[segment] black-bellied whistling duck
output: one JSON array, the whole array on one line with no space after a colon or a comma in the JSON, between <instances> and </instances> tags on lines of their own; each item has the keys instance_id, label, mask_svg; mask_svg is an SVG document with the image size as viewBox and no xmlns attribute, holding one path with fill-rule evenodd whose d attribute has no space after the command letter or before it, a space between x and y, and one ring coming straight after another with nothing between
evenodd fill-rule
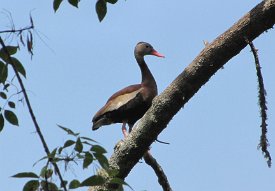
<instances>
[{"instance_id":1,"label":"black-bellied whistling duck","mask_svg":"<svg viewBox=\"0 0 275 191\"><path fill-rule=\"evenodd\" d=\"M145 55L152 55L160 57L165 57L158 52L148 43L144 42L140 42L135 46L134 54L141 71L142 79L141 84L137 84L129 86L117 92L110 97L107 102L95 115L92 120L93 124L92 130L96 130L102 126L107 125L114 123L123 123L122 130L125 137L127 134L125 126L128 122L129 130L130 131L135 122L142 117L149 108L151 106L153 98L157 95L157 86L154 78L152 74L146 64L144 58Z\"/></svg>"}]
</instances>

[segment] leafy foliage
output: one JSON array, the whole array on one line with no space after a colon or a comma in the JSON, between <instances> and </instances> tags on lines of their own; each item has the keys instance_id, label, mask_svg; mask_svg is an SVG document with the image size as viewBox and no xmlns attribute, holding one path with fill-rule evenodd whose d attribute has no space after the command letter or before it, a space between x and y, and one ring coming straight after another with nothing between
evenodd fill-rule
<instances>
[{"instance_id":1,"label":"leafy foliage","mask_svg":"<svg viewBox=\"0 0 275 191\"><path fill-rule=\"evenodd\" d=\"M105 155L106 151L104 148L98 145L96 141L88 137L82 136L68 128L60 125L57 126L70 136L74 136L66 140L64 144L55 148L50 152L48 148L44 147L46 151L46 156L43 157L34 164L35 165L39 162L44 164L39 173L29 172L20 172L12 176L14 178L25 178L29 179L25 184L22 191L38 191L36 190L47 191L49 190L54 191L62 190L73 189L84 186L100 185L106 182L106 178L100 175L94 175L85 179L84 181L77 180L77 179L70 181L69 185L66 184L69 182L59 177L60 182L60 186L57 186L56 181L59 175L57 166L62 162L66 172L69 163L76 164L82 163L82 169L88 169L90 165L96 163L106 170L110 177L108 180L112 180L113 176L117 175L117 171L109 168L108 160ZM6 45L0 36L0 43L2 47L0 50L0 125L0 133L3 129L6 121L13 125L19 126L18 116L15 113L16 103L13 99L13 95L18 95L23 91L27 104L28 101L24 86L22 84L21 76L26 77L26 71L23 64L20 61L15 55L19 49L19 44L25 46L32 57L33 53L33 36L30 30L33 29L33 21L31 16L30 18L31 26L15 31L19 31L18 34L17 46ZM54 9L56 12L63 0L54 0ZM22 91L17 88L12 81L14 80L14 76L16 76L22 89ZM80 0L67 0L72 6L77 7ZM11 87L16 88L16 93L10 94ZM106 4L107 2L113 4L118 1L102 1ZM22 35L26 29L27 34ZM9 69L13 69L10 72ZM101 18L103 19L105 15Z\"/></svg>"},{"instance_id":2,"label":"leafy foliage","mask_svg":"<svg viewBox=\"0 0 275 191\"><path fill-rule=\"evenodd\" d=\"M75 151L76 151L80 153L83 151L83 145L80 138L78 138L75 145L75 149L74 147Z\"/></svg>"},{"instance_id":3,"label":"leafy foliage","mask_svg":"<svg viewBox=\"0 0 275 191\"><path fill-rule=\"evenodd\" d=\"M73 6L78 8L78 4L80 0L68 0L69 3Z\"/></svg>"},{"instance_id":4,"label":"leafy foliage","mask_svg":"<svg viewBox=\"0 0 275 191\"><path fill-rule=\"evenodd\" d=\"M80 185L83 186L96 186L104 184L106 182L104 178L103 177L98 175L93 175L95 176L92 176L83 181Z\"/></svg>"},{"instance_id":5,"label":"leafy foliage","mask_svg":"<svg viewBox=\"0 0 275 191\"><path fill-rule=\"evenodd\" d=\"M48 190L56 191L60 189L53 180L56 180L57 175L54 171L54 164L64 163L65 171L69 163L75 164L82 163L82 169L88 169L90 165L96 162L108 172L114 172L109 167L108 161L105 155L106 151L104 148L98 145L96 141L88 137L82 136L78 133L64 126L58 125L58 127L67 133L71 137L61 146L54 148L50 153L43 157L36 163L44 161L45 164L38 174L33 172L21 172L11 176L14 178L26 178L31 179L23 186L23 191ZM13 68L21 75L26 78L26 71L23 65L14 55L19 48L15 46L4 46L5 48L0 49L0 65L1 73L0 81L2 88L0 92L0 101L4 101L0 108L0 133L3 129L6 121L13 125L19 126L18 119L14 111L16 104L12 99L12 95L9 95L10 83L6 82L9 77L8 68ZM71 189L91 185L99 185L105 182L104 178L99 175L93 175L82 182L79 180L72 180L68 186ZM28 35L27 43L32 43L32 35ZM32 52L32 45L29 45L28 50ZM65 184L66 186L67 181L62 182ZM75 3L72 0L71 3Z\"/></svg>"},{"instance_id":6,"label":"leafy foliage","mask_svg":"<svg viewBox=\"0 0 275 191\"><path fill-rule=\"evenodd\" d=\"M79 180L74 179L74 180L71 181L69 185L69 189L73 189L77 188L81 186Z\"/></svg>"},{"instance_id":7,"label":"leafy foliage","mask_svg":"<svg viewBox=\"0 0 275 191\"><path fill-rule=\"evenodd\" d=\"M39 176L32 172L23 172L16 174L11 177L18 178L39 178Z\"/></svg>"},{"instance_id":8,"label":"leafy foliage","mask_svg":"<svg viewBox=\"0 0 275 191\"><path fill-rule=\"evenodd\" d=\"M64 144L63 148L69 147L74 144L75 144L75 141L71 140L67 140Z\"/></svg>"},{"instance_id":9,"label":"leafy foliage","mask_svg":"<svg viewBox=\"0 0 275 191\"><path fill-rule=\"evenodd\" d=\"M5 46L3 45L4 41L0 38L2 47L0 50L0 88L3 88L0 92L0 105L0 132L4 129L5 119L9 123L16 126L19 126L19 122L17 116L13 110L14 110L16 106L15 102L11 100L13 95L10 95L9 89L10 87L10 82L8 82L9 76L9 68L13 68L23 76L26 77L26 72L24 67L22 64L16 57L12 56L16 54L19 48L19 46L13 46L9 45Z\"/></svg>"},{"instance_id":10,"label":"leafy foliage","mask_svg":"<svg viewBox=\"0 0 275 191\"><path fill-rule=\"evenodd\" d=\"M11 101L9 101L8 104L10 108L15 108L15 103Z\"/></svg>"},{"instance_id":11,"label":"leafy foliage","mask_svg":"<svg viewBox=\"0 0 275 191\"><path fill-rule=\"evenodd\" d=\"M6 64L0 60L0 83L6 84L5 83L7 79L8 73L8 69L7 64Z\"/></svg>"},{"instance_id":12,"label":"leafy foliage","mask_svg":"<svg viewBox=\"0 0 275 191\"><path fill-rule=\"evenodd\" d=\"M53 170L49 168L46 166L45 166L41 169L40 176L43 178L48 178L52 177L53 173Z\"/></svg>"},{"instance_id":13,"label":"leafy foliage","mask_svg":"<svg viewBox=\"0 0 275 191\"><path fill-rule=\"evenodd\" d=\"M4 112L4 116L7 121L13 125L19 126L18 119L14 112L13 112L9 110L5 110Z\"/></svg>"},{"instance_id":14,"label":"leafy foliage","mask_svg":"<svg viewBox=\"0 0 275 191\"><path fill-rule=\"evenodd\" d=\"M0 58L4 60L5 61L7 61L9 56L13 55L17 52L18 46L6 46L6 50L3 48L0 49Z\"/></svg>"},{"instance_id":15,"label":"leafy foliage","mask_svg":"<svg viewBox=\"0 0 275 191\"><path fill-rule=\"evenodd\" d=\"M11 61L12 61L17 71L21 74L26 78L26 72L22 64L17 58L11 57Z\"/></svg>"},{"instance_id":16,"label":"leafy foliage","mask_svg":"<svg viewBox=\"0 0 275 191\"><path fill-rule=\"evenodd\" d=\"M132 191L134 189L127 183L123 180L119 178L114 177L114 179L113 177L110 181L110 183L112 183L120 185L124 185L128 186Z\"/></svg>"},{"instance_id":17,"label":"leafy foliage","mask_svg":"<svg viewBox=\"0 0 275 191\"><path fill-rule=\"evenodd\" d=\"M88 166L92 163L94 159L92 154L88 151L88 152L85 153L85 157L83 161L83 169L88 168Z\"/></svg>"},{"instance_id":18,"label":"leafy foliage","mask_svg":"<svg viewBox=\"0 0 275 191\"><path fill-rule=\"evenodd\" d=\"M0 97L4 99L7 99L7 97L5 93L4 92L0 92Z\"/></svg>"},{"instance_id":19,"label":"leafy foliage","mask_svg":"<svg viewBox=\"0 0 275 191\"><path fill-rule=\"evenodd\" d=\"M59 127L70 135L77 136L80 134L78 133L74 133L71 129L64 127L60 125L56 125Z\"/></svg>"},{"instance_id":20,"label":"leafy foliage","mask_svg":"<svg viewBox=\"0 0 275 191\"><path fill-rule=\"evenodd\" d=\"M63 0L54 0L53 5L53 6L55 13L58 9Z\"/></svg>"},{"instance_id":21,"label":"leafy foliage","mask_svg":"<svg viewBox=\"0 0 275 191\"><path fill-rule=\"evenodd\" d=\"M34 191L38 190L39 186L39 181L37 180L32 180L28 181L25 185L24 184L23 191Z\"/></svg>"},{"instance_id":22,"label":"leafy foliage","mask_svg":"<svg viewBox=\"0 0 275 191\"><path fill-rule=\"evenodd\" d=\"M82 169L89 169L90 165L96 162L106 171L110 178L106 179L107 178L100 175L93 175L87 178L83 181L77 180L78 179L71 180L67 187L70 189L74 189L85 186L96 186L104 184L108 180L115 184L121 185L129 185L122 180L115 177L118 171L113 169L110 169L108 161L105 155L106 151L103 147L99 145L92 139L85 137L80 136L80 133L77 133L70 129L63 126L59 125L57 126L68 134L68 136L74 137L66 140L63 146L57 147L52 150L49 156L45 156L40 159L35 165L39 162L45 161L45 164L38 175L32 172L25 172L19 173L11 177L18 178L37 178L37 180L32 180L26 183L26 187L31 188L38 188L42 190L51 190L55 191L61 189L53 182L48 181L50 180L54 180L56 175L53 170L52 165L49 165L49 160L53 161L58 164L63 162L65 165L65 170L69 163L74 164L79 164L79 161L82 162Z\"/></svg>"},{"instance_id":23,"label":"leafy foliage","mask_svg":"<svg viewBox=\"0 0 275 191\"><path fill-rule=\"evenodd\" d=\"M107 3L112 4L116 4L118 0L97 0L95 7L96 12L99 20L101 22L105 17L107 13ZM64 0L54 0L53 3L53 8L55 12L59 9L60 6L63 1ZM69 4L73 6L74 7L78 8L78 3L79 5L80 0L67 0Z\"/></svg>"},{"instance_id":24,"label":"leafy foliage","mask_svg":"<svg viewBox=\"0 0 275 191\"><path fill-rule=\"evenodd\" d=\"M1 112L0 115L0 132L3 130L4 126L4 118Z\"/></svg>"},{"instance_id":25,"label":"leafy foliage","mask_svg":"<svg viewBox=\"0 0 275 191\"><path fill-rule=\"evenodd\" d=\"M96 4L96 11L98 18L100 22L103 20L106 15L107 11L107 4L105 0L98 0Z\"/></svg>"},{"instance_id":26,"label":"leafy foliage","mask_svg":"<svg viewBox=\"0 0 275 191\"><path fill-rule=\"evenodd\" d=\"M106 0L106 2L113 4L117 3L118 0Z\"/></svg>"},{"instance_id":27,"label":"leafy foliage","mask_svg":"<svg viewBox=\"0 0 275 191\"><path fill-rule=\"evenodd\" d=\"M58 191L59 190L57 185L52 182L45 181L41 181L40 184L41 190L43 190L48 191L46 190L53 191Z\"/></svg>"}]
</instances>

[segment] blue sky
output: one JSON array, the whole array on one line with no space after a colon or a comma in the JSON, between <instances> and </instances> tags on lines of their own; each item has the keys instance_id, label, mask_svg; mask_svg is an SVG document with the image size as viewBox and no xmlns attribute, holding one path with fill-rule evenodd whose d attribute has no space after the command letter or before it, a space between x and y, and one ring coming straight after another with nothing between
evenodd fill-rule
<instances>
[{"instance_id":1,"label":"blue sky","mask_svg":"<svg viewBox=\"0 0 275 191\"><path fill-rule=\"evenodd\" d=\"M24 0L26 1L9 0L1 2L0 30L8 29L9 21L4 13L6 9L11 12L16 27L20 28L29 24L29 15L31 11L36 29L33 60L22 50L18 55L27 70L27 78L24 82L28 91L34 111L50 148L62 145L68 137L55 124L61 124L96 140L107 149L109 157L114 146L122 137L120 124L107 126L96 131L91 131L91 119L94 114L114 92L128 85L140 82L140 72L133 55L133 49L137 42L144 41L151 43L157 51L165 55L165 59L146 56L146 60L157 82L159 93L163 91L172 81L195 57L204 47L203 40L211 41L228 28L260 1L219 1L215 0L203 1L176 1L138 0L119 1L115 6L108 6L108 14L102 23L98 22L94 9L94 1L81 1L77 10L64 2L56 14L53 10L51 1ZM206 84L172 120L158 139L171 143L168 145L153 143L151 152L163 167L174 190L204 191L275 190L275 174L274 167L268 168L261 153L257 148L260 135L260 116L257 101L257 81L255 73L254 59L248 47L235 57ZM11 179L11 175L24 171L38 171L40 166L32 167L33 163L45 155L42 146L36 134L25 105L17 104L17 111L20 127L7 125L0 135L0 169L1 190L19 190L27 180ZM275 153L274 138L275 114L274 44L275 34L274 30L269 30L253 42L258 49L267 92L269 125L268 139L271 145L269 149L273 157ZM151 168L143 162L136 165L126 180L136 191L146 190L151 191L161 190L156 177ZM96 171L94 166L82 172L77 166L71 166L64 176L69 179L77 178L82 180Z\"/></svg>"}]
</instances>

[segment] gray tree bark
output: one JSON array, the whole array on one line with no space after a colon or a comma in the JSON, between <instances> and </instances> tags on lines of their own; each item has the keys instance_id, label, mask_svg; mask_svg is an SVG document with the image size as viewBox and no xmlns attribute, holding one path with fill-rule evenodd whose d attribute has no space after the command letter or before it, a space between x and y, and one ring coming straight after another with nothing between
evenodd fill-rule
<instances>
[{"instance_id":1,"label":"gray tree bark","mask_svg":"<svg viewBox=\"0 0 275 191\"><path fill-rule=\"evenodd\" d=\"M109 160L110 166L118 170L118 174L117 177L125 179L131 170L142 157L152 143L156 140L158 135L165 129L172 118L195 94L210 78L232 58L248 45L245 39L252 41L260 35L269 29L272 28L275 23L275 0L266 0L263 1L246 14L236 23L212 42L208 44L192 62L162 93L153 100L153 104L129 135L123 142L114 152ZM111 190L108 184L107 184L102 187L90 187L89 191L104 190Z\"/></svg>"}]
</instances>

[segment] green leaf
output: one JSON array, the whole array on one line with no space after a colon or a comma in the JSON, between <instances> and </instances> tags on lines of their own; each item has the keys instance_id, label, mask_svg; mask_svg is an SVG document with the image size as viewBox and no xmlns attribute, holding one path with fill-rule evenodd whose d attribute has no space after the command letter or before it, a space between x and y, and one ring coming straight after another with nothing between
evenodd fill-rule
<instances>
[{"instance_id":1,"label":"green leaf","mask_svg":"<svg viewBox=\"0 0 275 191\"><path fill-rule=\"evenodd\" d=\"M74 133L71 129L64 127L60 125L57 125L58 127L65 131L69 134L74 136L78 136L80 134L78 133Z\"/></svg>"},{"instance_id":2,"label":"green leaf","mask_svg":"<svg viewBox=\"0 0 275 191\"><path fill-rule=\"evenodd\" d=\"M13 112L9 110L5 110L4 112L4 116L7 121L13 125L19 126L17 117Z\"/></svg>"},{"instance_id":3,"label":"green leaf","mask_svg":"<svg viewBox=\"0 0 275 191\"><path fill-rule=\"evenodd\" d=\"M55 148L50 154L48 157L49 158L54 159L57 151L57 148Z\"/></svg>"},{"instance_id":4,"label":"green leaf","mask_svg":"<svg viewBox=\"0 0 275 191\"><path fill-rule=\"evenodd\" d=\"M83 169L88 168L88 167L93 161L93 156L90 152L86 152L85 155L85 157L83 163Z\"/></svg>"},{"instance_id":5,"label":"green leaf","mask_svg":"<svg viewBox=\"0 0 275 191\"><path fill-rule=\"evenodd\" d=\"M55 13L58 9L60 5L63 0L54 0L53 5L53 6Z\"/></svg>"},{"instance_id":6,"label":"green leaf","mask_svg":"<svg viewBox=\"0 0 275 191\"><path fill-rule=\"evenodd\" d=\"M110 177L115 177L119 172L119 170L110 168L111 169L107 169L107 172Z\"/></svg>"},{"instance_id":7,"label":"green leaf","mask_svg":"<svg viewBox=\"0 0 275 191\"><path fill-rule=\"evenodd\" d=\"M45 166L41 169L40 176L43 178L50 178L52 176L53 172L53 170L52 169L48 169L47 166Z\"/></svg>"},{"instance_id":8,"label":"green leaf","mask_svg":"<svg viewBox=\"0 0 275 191\"><path fill-rule=\"evenodd\" d=\"M16 58L15 57L11 57L12 62L14 65L17 71L21 74L26 78L26 72L23 66L20 61Z\"/></svg>"},{"instance_id":9,"label":"green leaf","mask_svg":"<svg viewBox=\"0 0 275 191\"><path fill-rule=\"evenodd\" d=\"M47 166L45 166L41 169L40 176L43 178L45 178L46 173L47 169Z\"/></svg>"},{"instance_id":10,"label":"green leaf","mask_svg":"<svg viewBox=\"0 0 275 191\"><path fill-rule=\"evenodd\" d=\"M4 126L4 118L1 112L0 115L0 132L3 130Z\"/></svg>"},{"instance_id":11,"label":"green leaf","mask_svg":"<svg viewBox=\"0 0 275 191\"><path fill-rule=\"evenodd\" d=\"M24 184L23 191L37 191L39 186L39 181L37 180L32 180L28 181L25 185Z\"/></svg>"},{"instance_id":12,"label":"green leaf","mask_svg":"<svg viewBox=\"0 0 275 191\"><path fill-rule=\"evenodd\" d=\"M58 191L58 188L56 184L50 182L49 184L48 182L49 186L48 187L50 191Z\"/></svg>"},{"instance_id":13,"label":"green leaf","mask_svg":"<svg viewBox=\"0 0 275 191\"><path fill-rule=\"evenodd\" d=\"M100 154L107 153L107 152L102 146L98 145L93 145L91 149L90 150L95 152L96 153Z\"/></svg>"},{"instance_id":14,"label":"green leaf","mask_svg":"<svg viewBox=\"0 0 275 191\"><path fill-rule=\"evenodd\" d=\"M78 7L79 0L68 0L69 3L75 7L79 8Z\"/></svg>"},{"instance_id":15,"label":"green leaf","mask_svg":"<svg viewBox=\"0 0 275 191\"><path fill-rule=\"evenodd\" d=\"M8 74L8 69L7 64L6 64L1 61L0 62L0 83L4 83L6 81Z\"/></svg>"},{"instance_id":16,"label":"green leaf","mask_svg":"<svg viewBox=\"0 0 275 191\"><path fill-rule=\"evenodd\" d=\"M80 138L78 138L76 142L75 149L74 147L75 151L76 151L80 153L81 153L83 149L83 145Z\"/></svg>"},{"instance_id":17,"label":"green leaf","mask_svg":"<svg viewBox=\"0 0 275 191\"><path fill-rule=\"evenodd\" d=\"M107 2L113 4L117 3L118 0L104 0Z\"/></svg>"},{"instance_id":18,"label":"green leaf","mask_svg":"<svg viewBox=\"0 0 275 191\"><path fill-rule=\"evenodd\" d=\"M6 46L7 52L8 50L9 55L12 55L16 53L17 52L18 46ZM3 51L5 50L0 50Z\"/></svg>"},{"instance_id":19,"label":"green leaf","mask_svg":"<svg viewBox=\"0 0 275 191\"><path fill-rule=\"evenodd\" d=\"M16 174L11 177L15 178L39 178L39 176L32 172L22 172L17 174Z\"/></svg>"},{"instance_id":20,"label":"green leaf","mask_svg":"<svg viewBox=\"0 0 275 191\"><path fill-rule=\"evenodd\" d=\"M57 185L51 182L41 181L41 186L43 191L44 190L47 191L45 190L54 191L58 191L58 187L56 186Z\"/></svg>"},{"instance_id":21,"label":"green leaf","mask_svg":"<svg viewBox=\"0 0 275 191\"><path fill-rule=\"evenodd\" d=\"M63 150L63 147L59 147L58 151L58 155L59 153L60 155Z\"/></svg>"},{"instance_id":22,"label":"green leaf","mask_svg":"<svg viewBox=\"0 0 275 191\"><path fill-rule=\"evenodd\" d=\"M110 181L110 183L119 184L120 185L124 185L128 186L132 191L134 189L122 179L115 177L116 178L112 178Z\"/></svg>"},{"instance_id":23,"label":"green leaf","mask_svg":"<svg viewBox=\"0 0 275 191\"><path fill-rule=\"evenodd\" d=\"M69 185L69 189L74 189L80 187L80 182L77 180L75 179L71 181Z\"/></svg>"},{"instance_id":24,"label":"green leaf","mask_svg":"<svg viewBox=\"0 0 275 191\"><path fill-rule=\"evenodd\" d=\"M33 166L34 166L39 162L43 160L48 159L48 158L49 157L45 156L43 157L34 163Z\"/></svg>"},{"instance_id":25,"label":"green leaf","mask_svg":"<svg viewBox=\"0 0 275 191\"><path fill-rule=\"evenodd\" d=\"M107 8L106 1L104 0L98 0L96 4L96 11L99 21L101 22L104 18L107 12Z\"/></svg>"},{"instance_id":26,"label":"green leaf","mask_svg":"<svg viewBox=\"0 0 275 191\"><path fill-rule=\"evenodd\" d=\"M7 99L7 97L5 93L4 92L0 92L0 97L4 99Z\"/></svg>"},{"instance_id":27,"label":"green leaf","mask_svg":"<svg viewBox=\"0 0 275 191\"><path fill-rule=\"evenodd\" d=\"M101 185L105 183L105 181L103 177L98 175L94 175L90 177L85 180L81 183L81 186L96 186Z\"/></svg>"},{"instance_id":28,"label":"green leaf","mask_svg":"<svg viewBox=\"0 0 275 191\"><path fill-rule=\"evenodd\" d=\"M68 181L67 180L63 180L63 182L65 185L66 187L68 183ZM63 187L63 185L61 181L60 183L60 187ZM63 190L58 190L61 191Z\"/></svg>"},{"instance_id":29,"label":"green leaf","mask_svg":"<svg viewBox=\"0 0 275 191\"><path fill-rule=\"evenodd\" d=\"M52 169L48 169L46 173L47 173L47 177L51 177L53 173L53 170Z\"/></svg>"},{"instance_id":30,"label":"green leaf","mask_svg":"<svg viewBox=\"0 0 275 191\"><path fill-rule=\"evenodd\" d=\"M7 49L8 53L10 56L16 53L17 52L18 46L6 46L6 51ZM7 61L8 57L8 54L7 56L6 52L4 48L1 48L0 51L0 58L1 58L6 61Z\"/></svg>"},{"instance_id":31,"label":"green leaf","mask_svg":"<svg viewBox=\"0 0 275 191\"><path fill-rule=\"evenodd\" d=\"M97 143L98 142L88 137L81 137L81 139L82 139L93 142Z\"/></svg>"},{"instance_id":32,"label":"green leaf","mask_svg":"<svg viewBox=\"0 0 275 191\"><path fill-rule=\"evenodd\" d=\"M9 107L14 108L15 108L15 103L11 101L8 102Z\"/></svg>"},{"instance_id":33,"label":"green leaf","mask_svg":"<svg viewBox=\"0 0 275 191\"><path fill-rule=\"evenodd\" d=\"M64 158L55 157L54 159L53 157L53 162L55 162L56 163L60 161L64 161Z\"/></svg>"},{"instance_id":34,"label":"green leaf","mask_svg":"<svg viewBox=\"0 0 275 191\"><path fill-rule=\"evenodd\" d=\"M92 144L87 141L83 141L82 143L90 146L93 146L93 144Z\"/></svg>"},{"instance_id":35,"label":"green leaf","mask_svg":"<svg viewBox=\"0 0 275 191\"><path fill-rule=\"evenodd\" d=\"M75 141L71 140L67 140L64 144L63 148L69 147L74 144L75 144Z\"/></svg>"},{"instance_id":36,"label":"green leaf","mask_svg":"<svg viewBox=\"0 0 275 191\"><path fill-rule=\"evenodd\" d=\"M97 159L102 168L106 169L107 171L109 169L109 165L108 160L103 154L95 153L94 154L95 158Z\"/></svg>"},{"instance_id":37,"label":"green leaf","mask_svg":"<svg viewBox=\"0 0 275 191\"><path fill-rule=\"evenodd\" d=\"M78 159L84 159L85 157L85 156L79 153L77 153L76 156Z\"/></svg>"}]
</instances>

